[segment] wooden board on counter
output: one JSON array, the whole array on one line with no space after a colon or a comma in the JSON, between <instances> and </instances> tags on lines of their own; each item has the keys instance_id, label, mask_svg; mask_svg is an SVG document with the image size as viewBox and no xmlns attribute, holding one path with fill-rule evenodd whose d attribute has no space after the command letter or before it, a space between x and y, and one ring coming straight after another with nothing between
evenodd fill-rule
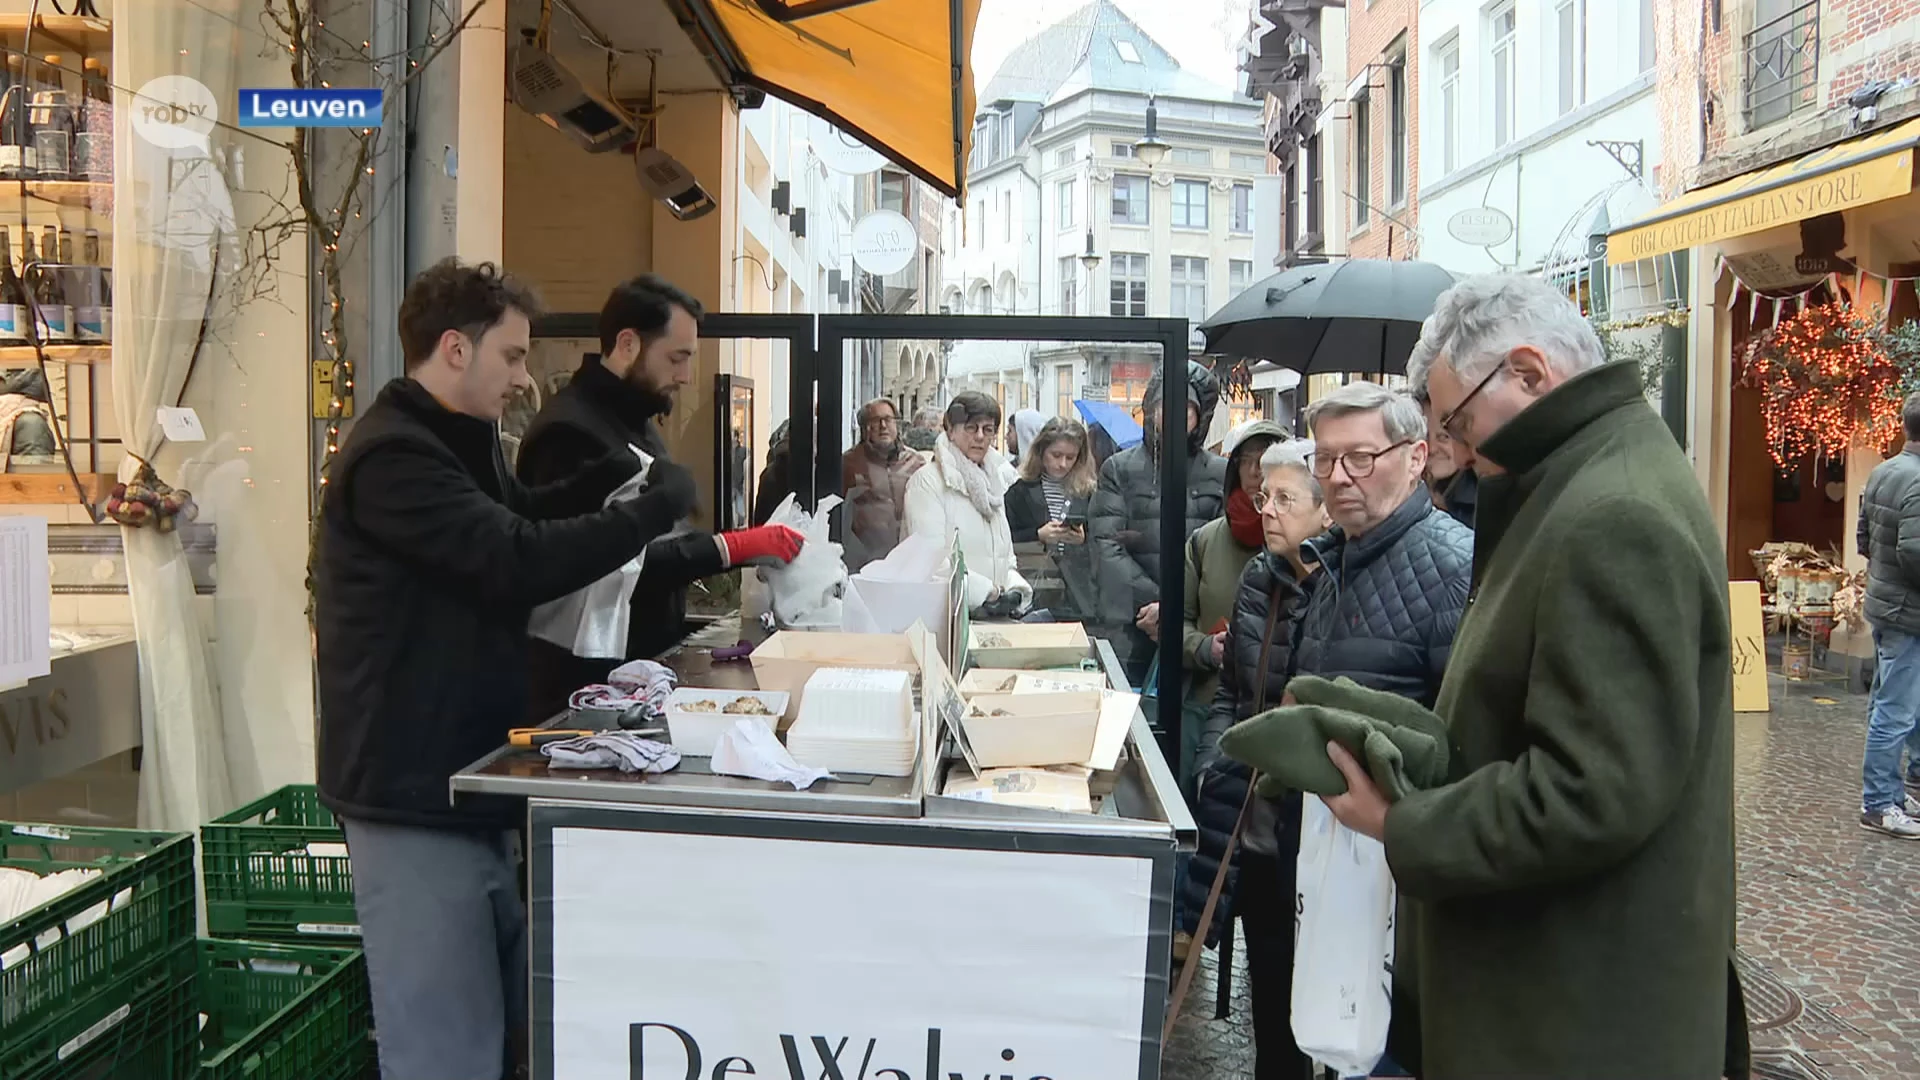
<instances>
[{"instance_id":1,"label":"wooden board on counter","mask_svg":"<svg viewBox=\"0 0 1920 1080\"><path fill-rule=\"evenodd\" d=\"M40 506L78 505L80 501L72 481L65 472L43 474L13 473L0 474L0 504ZM94 502L99 503L106 499L115 482L115 477L109 474L82 473L78 475Z\"/></svg>"}]
</instances>

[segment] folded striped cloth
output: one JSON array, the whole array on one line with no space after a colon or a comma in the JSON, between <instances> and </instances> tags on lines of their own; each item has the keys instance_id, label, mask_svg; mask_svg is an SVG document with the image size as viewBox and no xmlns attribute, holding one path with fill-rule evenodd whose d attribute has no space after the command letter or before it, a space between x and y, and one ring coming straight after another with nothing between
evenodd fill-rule
<instances>
[{"instance_id":1,"label":"folded striped cloth","mask_svg":"<svg viewBox=\"0 0 1920 1080\"><path fill-rule=\"evenodd\" d=\"M681 760L681 753L669 744L622 731L607 731L590 736L549 743L540 748L553 768L585 770L615 768L624 773L663 773L676 767Z\"/></svg>"}]
</instances>

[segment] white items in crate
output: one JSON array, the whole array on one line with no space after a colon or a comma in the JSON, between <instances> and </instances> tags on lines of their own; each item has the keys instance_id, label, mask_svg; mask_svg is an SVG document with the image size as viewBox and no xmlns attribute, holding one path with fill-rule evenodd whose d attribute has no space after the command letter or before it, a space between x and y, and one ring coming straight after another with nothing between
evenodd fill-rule
<instances>
[{"instance_id":1,"label":"white items in crate","mask_svg":"<svg viewBox=\"0 0 1920 1080\"><path fill-rule=\"evenodd\" d=\"M787 734L787 747L798 762L831 771L889 776L910 775L918 752L918 729L914 722L911 675L904 671L849 668L822 668L808 679L797 720Z\"/></svg>"},{"instance_id":2,"label":"white items in crate","mask_svg":"<svg viewBox=\"0 0 1920 1080\"><path fill-rule=\"evenodd\" d=\"M51 903L100 876L100 870L84 868L69 869L42 876L28 869L0 867L0 925L6 925L39 907ZM132 901L132 889L123 889L109 901L98 903L47 929L32 943L24 942L0 956L0 971L27 961L35 948L43 949L101 919L111 910L118 910Z\"/></svg>"},{"instance_id":3,"label":"white items in crate","mask_svg":"<svg viewBox=\"0 0 1920 1080\"><path fill-rule=\"evenodd\" d=\"M710 768L715 774L751 778L777 783L786 783L796 790L807 789L820 780L831 778L833 773L825 769L809 768L796 762L771 729L752 720L738 719L722 733L712 753Z\"/></svg>"},{"instance_id":4,"label":"white items in crate","mask_svg":"<svg viewBox=\"0 0 1920 1080\"><path fill-rule=\"evenodd\" d=\"M693 688L679 688L668 698L666 711L670 740L684 755L711 756L724 731L743 720L759 723L771 732L788 709L789 697L788 693L769 691L739 691Z\"/></svg>"}]
</instances>

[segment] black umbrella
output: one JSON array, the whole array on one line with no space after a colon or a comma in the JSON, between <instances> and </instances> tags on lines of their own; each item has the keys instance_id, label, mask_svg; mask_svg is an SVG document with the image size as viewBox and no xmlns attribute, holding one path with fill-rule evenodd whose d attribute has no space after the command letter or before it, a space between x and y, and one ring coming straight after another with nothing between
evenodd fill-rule
<instances>
[{"instance_id":1,"label":"black umbrella","mask_svg":"<svg viewBox=\"0 0 1920 1080\"><path fill-rule=\"evenodd\" d=\"M1404 373L1407 358L1418 339L1422 322L1432 312L1439 295L1454 284L1454 275L1434 263L1352 258L1343 262L1297 266L1257 283L1237 295L1201 325L1208 353L1267 360L1302 373Z\"/></svg>"}]
</instances>

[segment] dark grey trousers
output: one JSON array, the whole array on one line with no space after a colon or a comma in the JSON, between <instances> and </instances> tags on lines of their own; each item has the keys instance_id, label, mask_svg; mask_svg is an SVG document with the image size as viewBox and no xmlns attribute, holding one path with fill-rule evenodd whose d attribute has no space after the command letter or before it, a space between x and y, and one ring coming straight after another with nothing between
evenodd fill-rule
<instances>
[{"instance_id":1,"label":"dark grey trousers","mask_svg":"<svg viewBox=\"0 0 1920 1080\"><path fill-rule=\"evenodd\" d=\"M512 833L458 831L345 820L344 825L372 993L373 1018L383 1080L496 1080L513 1076L512 1053L526 1031L528 978L525 915L518 888Z\"/></svg>"}]
</instances>

